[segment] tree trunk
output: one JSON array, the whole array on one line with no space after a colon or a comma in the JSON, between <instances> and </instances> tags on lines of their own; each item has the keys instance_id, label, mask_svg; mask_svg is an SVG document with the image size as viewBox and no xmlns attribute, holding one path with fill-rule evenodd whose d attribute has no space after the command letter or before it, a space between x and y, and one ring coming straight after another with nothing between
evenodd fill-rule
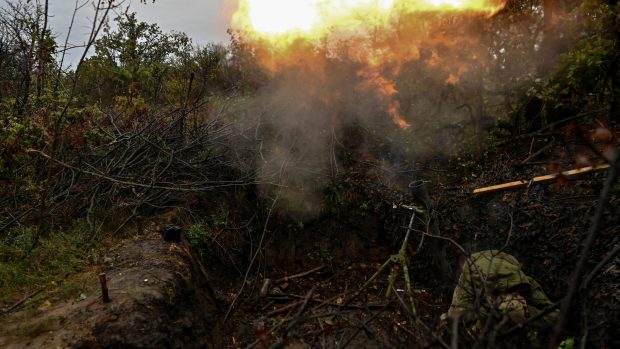
<instances>
[{"instance_id":1,"label":"tree trunk","mask_svg":"<svg viewBox=\"0 0 620 349\"><path fill-rule=\"evenodd\" d=\"M38 44L37 65L37 77L36 96L40 97L42 93L45 77L45 57L47 53L46 41L47 33L48 20L49 0L45 0L44 10L43 17L43 26L39 33L38 37L39 41Z\"/></svg>"},{"instance_id":2,"label":"tree trunk","mask_svg":"<svg viewBox=\"0 0 620 349\"><path fill-rule=\"evenodd\" d=\"M32 35L29 51L21 71L23 80L22 85L22 96L21 101L18 101L17 106L17 115L21 118L25 114L27 106L29 102L30 91L31 85L32 75L32 70L34 66L34 50L36 42L34 41L36 40L35 35Z\"/></svg>"},{"instance_id":3,"label":"tree trunk","mask_svg":"<svg viewBox=\"0 0 620 349\"><path fill-rule=\"evenodd\" d=\"M538 71L539 75L543 76L548 74L552 69L555 63L557 55L557 41L558 37L557 33L557 29L554 23L554 17L557 10L557 4L558 0L543 0L543 11L544 15L543 26L543 37L540 49L540 57Z\"/></svg>"},{"instance_id":4,"label":"tree trunk","mask_svg":"<svg viewBox=\"0 0 620 349\"><path fill-rule=\"evenodd\" d=\"M609 75L611 83L611 96L609 116L609 121L616 120L620 120L620 54L618 50L620 50L620 29L618 26L618 17L619 13L617 13L618 0L609 1L611 7L614 11L612 26L610 29L610 34L614 40L615 52L612 63L610 67Z\"/></svg>"}]
</instances>

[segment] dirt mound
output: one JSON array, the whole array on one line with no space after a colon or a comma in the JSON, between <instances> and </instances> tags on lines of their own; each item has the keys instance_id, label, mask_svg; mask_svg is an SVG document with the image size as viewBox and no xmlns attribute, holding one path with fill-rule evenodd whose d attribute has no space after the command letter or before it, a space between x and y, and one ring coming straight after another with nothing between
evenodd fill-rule
<instances>
[{"instance_id":1,"label":"dirt mound","mask_svg":"<svg viewBox=\"0 0 620 349\"><path fill-rule=\"evenodd\" d=\"M49 308L27 321L22 320L24 314L16 313L2 321L6 324L4 334L0 338L0 345L4 348L194 348L213 347L217 308L204 276L183 244L165 243L158 234L152 233L147 236L142 236L126 241L112 250L103 258L104 264L101 271L106 272L111 303L103 303L96 271L88 276L89 292L81 294L78 300L68 301Z\"/></svg>"}]
</instances>

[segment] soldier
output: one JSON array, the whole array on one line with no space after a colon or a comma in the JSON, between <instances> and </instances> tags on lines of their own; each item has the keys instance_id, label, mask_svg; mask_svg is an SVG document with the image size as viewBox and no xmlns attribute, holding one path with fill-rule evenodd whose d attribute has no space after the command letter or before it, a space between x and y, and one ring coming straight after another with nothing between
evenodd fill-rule
<instances>
[{"instance_id":1,"label":"soldier","mask_svg":"<svg viewBox=\"0 0 620 349\"><path fill-rule=\"evenodd\" d=\"M454 292L451 306L447 314L442 315L444 319L458 317L471 331L480 332L481 326L493 311L514 323L522 323L529 318L538 314L553 304L547 297L538 282L525 274L516 258L506 253L496 250L488 250L472 254L463 264L458 282ZM537 326L553 325L560 311L556 309L535 322Z\"/></svg>"}]
</instances>

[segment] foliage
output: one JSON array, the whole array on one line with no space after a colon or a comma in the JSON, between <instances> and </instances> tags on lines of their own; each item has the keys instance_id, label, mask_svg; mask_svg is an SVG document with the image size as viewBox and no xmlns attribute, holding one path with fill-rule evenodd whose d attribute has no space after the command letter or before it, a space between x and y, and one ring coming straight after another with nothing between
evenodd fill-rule
<instances>
[{"instance_id":1,"label":"foliage","mask_svg":"<svg viewBox=\"0 0 620 349\"><path fill-rule=\"evenodd\" d=\"M29 1L7 2L5 7L0 8L0 101L11 100L11 110L3 110L3 112L9 112L21 119L26 115L32 106L31 94L39 98L44 87L46 72L55 67L54 56L57 46L50 29L45 27L46 20L37 3Z\"/></svg>"},{"instance_id":2,"label":"foliage","mask_svg":"<svg viewBox=\"0 0 620 349\"><path fill-rule=\"evenodd\" d=\"M34 228L24 227L15 228L6 236L0 239L0 298L5 305L11 305L17 298L30 291L39 287L52 287L60 283L59 277L73 274L98 261L99 246L92 243L83 222L76 221L74 225L62 231L58 230L41 239L36 238L37 232ZM64 294L67 290L65 286L61 290Z\"/></svg>"},{"instance_id":3,"label":"foliage","mask_svg":"<svg viewBox=\"0 0 620 349\"><path fill-rule=\"evenodd\" d=\"M565 54L562 58L556 74L560 78L543 89L542 96L545 101L556 108L567 107L573 110L585 110L598 107L609 101L611 94L609 76L610 67L616 54L615 49L616 43L612 40L599 37L582 41L578 47Z\"/></svg>"},{"instance_id":4,"label":"foliage","mask_svg":"<svg viewBox=\"0 0 620 349\"><path fill-rule=\"evenodd\" d=\"M162 90L164 82L173 67L179 62L187 59L192 49L191 41L184 33L163 33L157 25L138 21L135 13L126 13L115 18L116 25L114 29L109 25L105 25L102 37L95 43L95 55L85 61L82 67L82 77L79 83L80 90L84 91L81 95L82 102L86 104L94 100L105 106L113 105L114 99L121 96L127 99L142 98L152 103L157 101Z\"/></svg>"},{"instance_id":5,"label":"foliage","mask_svg":"<svg viewBox=\"0 0 620 349\"><path fill-rule=\"evenodd\" d=\"M547 121L567 116L557 112L575 112L596 109L611 103L617 93L618 65L618 34L614 31L617 13L607 3L596 1L586 1L573 10L572 14L577 22L575 31L580 34L574 47L561 55L559 62L554 73L549 79L549 83L542 87L539 94L541 98L547 105L546 111Z\"/></svg>"},{"instance_id":6,"label":"foliage","mask_svg":"<svg viewBox=\"0 0 620 349\"><path fill-rule=\"evenodd\" d=\"M196 223L190 227L187 231L186 235L187 239L191 246L196 247L200 247L209 242L211 238L210 233L207 229L204 224L200 223Z\"/></svg>"}]
</instances>

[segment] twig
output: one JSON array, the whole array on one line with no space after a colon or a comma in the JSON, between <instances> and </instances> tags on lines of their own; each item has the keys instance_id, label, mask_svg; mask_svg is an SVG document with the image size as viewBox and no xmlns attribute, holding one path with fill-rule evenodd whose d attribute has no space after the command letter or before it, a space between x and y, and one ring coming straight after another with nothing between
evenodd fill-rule
<instances>
[{"instance_id":1,"label":"twig","mask_svg":"<svg viewBox=\"0 0 620 349\"><path fill-rule=\"evenodd\" d=\"M293 327L299 322L301 316L306 308L307 304L310 299L316 288L316 286L315 286L307 293L303 302L299 309L295 314L293 318L287 327L286 332L290 332Z\"/></svg>"},{"instance_id":2,"label":"twig","mask_svg":"<svg viewBox=\"0 0 620 349\"><path fill-rule=\"evenodd\" d=\"M507 248L511 238L514 225L514 214L511 212L509 212L510 221L510 225L507 236L506 240L502 249L503 250Z\"/></svg>"},{"instance_id":3,"label":"twig","mask_svg":"<svg viewBox=\"0 0 620 349\"><path fill-rule=\"evenodd\" d=\"M405 312L409 317L415 324L423 329L431 335L435 341L441 345L445 349L450 349L450 347L445 343L441 337L440 337L433 331L423 322L418 318L406 304L403 299L397 291L394 294L401 305ZM404 329L404 327L398 326L400 327Z\"/></svg>"},{"instance_id":4,"label":"twig","mask_svg":"<svg viewBox=\"0 0 620 349\"><path fill-rule=\"evenodd\" d=\"M233 309L236 302L241 295L244 289L251 270L253 266L256 259L261 251L264 240L266 235L268 224L272 215L274 209L279 198L281 191L280 187L274 199L273 198L272 204L269 209L267 216L259 242L259 244L247 269L240 289L231 303L224 317L222 322L225 323Z\"/></svg>"},{"instance_id":5,"label":"twig","mask_svg":"<svg viewBox=\"0 0 620 349\"><path fill-rule=\"evenodd\" d=\"M388 303L371 317L367 320L363 322L362 326L358 327L356 331L344 341L340 342L343 343L337 348L339 349L343 349L347 347L350 343L359 333L364 328L381 314L387 309L387 306L391 303Z\"/></svg>"},{"instance_id":6,"label":"twig","mask_svg":"<svg viewBox=\"0 0 620 349\"><path fill-rule=\"evenodd\" d=\"M559 308L562 302L557 302L543 309L542 311L535 315L526 319L523 323L517 324L505 331L501 336L505 336L510 334L516 331L524 328L528 325L535 322Z\"/></svg>"},{"instance_id":7,"label":"twig","mask_svg":"<svg viewBox=\"0 0 620 349\"><path fill-rule=\"evenodd\" d=\"M271 317L278 314L288 311L291 309L295 308L295 307L304 302L304 300L300 300L300 301L295 302L282 307L276 309L264 315L266 317Z\"/></svg>"},{"instance_id":8,"label":"twig","mask_svg":"<svg viewBox=\"0 0 620 349\"><path fill-rule=\"evenodd\" d=\"M522 161L521 160L521 164L525 164L526 163L530 160L536 157L544 152L550 148L555 144L555 140L554 138L551 142L539 150L532 154Z\"/></svg>"},{"instance_id":9,"label":"twig","mask_svg":"<svg viewBox=\"0 0 620 349\"><path fill-rule=\"evenodd\" d=\"M16 222L18 222L24 217L39 207L40 204L30 208L21 214L15 217L0 228L0 233L2 233Z\"/></svg>"},{"instance_id":10,"label":"twig","mask_svg":"<svg viewBox=\"0 0 620 349\"><path fill-rule=\"evenodd\" d=\"M85 2L81 5L79 5L79 0L76 0L74 8L70 22L67 32L62 50L58 50L62 53L60 61L58 64L58 69L56 79L54 86L54 92L57 92L59 86L60 80L60 75L61 75L67 50L70 49L68 43L73 27L76 15L79 9L86 5L87 2ZM76 46L72 47L75 48Z\"/></svg>"},{"instance_id":11,"label":"twig","mask_svg":"<svg viewBox=\"0 0 620 349\"><path fill-rule=\"evenodd\" d=\"M324 265L319 267L318 267L305 272L300 273L289 276L284 277L279 279L274 282L277 284L281 284L290 280L303 277L319 271L323 269L327 266Z\"/></svg>"},{"instance_id":12,"label":"twig","mask_svg":"<svg viewBox=\"0 0 620 349\"><path fill-rule=\"evenodd\" d=\"M10 307L4 310L3 309L3 314L7 314L11 312L20 306L24 303L31 298L32 298L41 292L45 289L45 287L41 287L27 295L23 298L17 302L15 303Z\"/></svg>"},{"instance_id":13,"label":"twig","mask_svg":"<svg viewBox=\"0 0 620 349\"><path fill-rule=\"evenodd\" d=\"M589 258L589 253L595 238L600 229L605 207L606 207L614 183L615 183L618 173L618 161L620 152L616 149L610 162L612 167L609 172L603 189L600 194L599 202L596 209L595 213L592 218L590 229L581 251L579 259L576 264L567 293L562 303L560 311L560 316L554 329L554 333L549 345L549 349L555 349L559 344L566 321L568 317L568 312L573 299L579 286L583 270Z\"/></svg>"},{"instance_id":14,"label":"twig","mask_svg":"<svg viewBox=\"0 0 620 349\"><path fill-rule=\"evenodd\" d=\"M33 154L37 154L62 166L84 174L100 178L114 183L141 188L166 190L184 192L209 191L219 187L240 186L248 185L249 183L238 181L226 181L214 182L206 187L196 186L186 188L181 186L175 187L139 183L116 179L103 174L96 173L91 171L81 169L53 158L49 155L41 151L34 149L26 149L25 153ZM208 182L201 184L207 184Z\"/></svg>"},{"instance_id":15,"label":"twig","mask_svg":"<svg viewBox=\"0 0 620 349\"><path fill-rule=\"evenodd\" d=\"M362 306L358 305L344 304L339 304L332 301L338 297L338 295L325 300L318 299L316 298L312 298L307 301L320 304L314 308L318 309L323 306L328 305L341 308L361 310L367 310L371 309L384 308L390 304L367 304ZM300 300L274 310L264 315L267 317L270 317L287 311L305 301L305 297L300 296L296 295L286 295L287 297L291 297L300 299ZM282 297L283 295L268 294L267 297L272 297L277 296Z\"/></svg>"},{"instance_id":16,"label":"twig","mask_svg":"<svg viewBox=\"0 0 620 349\"><path fill-rule=\"evenodd\" d=\"M543 132L548 130L553 129L557 126L571 121L580 118L596 114L609 110L609 107L604 107L594 110L580 113L552 123L548 124L540 129L534 132L526 134L520 135L506 142L501 143L496 146L500 146L508 144L517 140L527 139L533 137L537 137L543 135Z\"/></svg>"},{"instance_id":17,"label":"twig","mask_svg":"<svg viewBox=\"0 0 620 349\"><path fill-rule=\"evenodd\" d=\"M220 309L217 298L213 289L210 284L209 279L210 279L205 267L203 265L198 258L195 258L191 251L191 248L188 243L187 239L183 238L182 241L183 246L182 247L183 252L186 254L190 261L195 267L197 266L201 274L205 281L204 286L207 292L209 297L213 302L218 310Z\"/></svg>"},{"instance_id":18,"label":"twig","mask_svg":"<svg viewBox=\"0 0 620 349\"><path fill-rule=\"evenodd\" d=\"M620 250L620 243L618 243L605 257L584 279L580 287L582 290L587 288L594 277L596 277L600 272L614 257Z\"/></svg>"}]
</instances>

